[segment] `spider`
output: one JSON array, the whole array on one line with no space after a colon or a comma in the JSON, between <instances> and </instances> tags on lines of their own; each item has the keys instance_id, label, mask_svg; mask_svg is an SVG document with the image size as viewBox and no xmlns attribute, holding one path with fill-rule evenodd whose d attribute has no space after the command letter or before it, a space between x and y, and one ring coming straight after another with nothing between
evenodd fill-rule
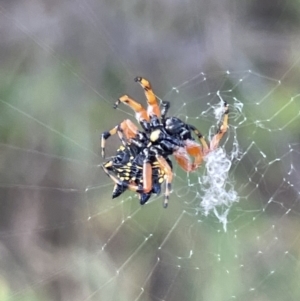
<instances>
[{"instance_id":1,"label":"spider","mask_svg":"<svg viewBox=\"0 0 300 301\"><path fill-rule=\"evenodd\" d=\"M126 189L137 192L142 195L151 193L153 186L153 169L154 163L158 165L158 169L162 171L166 185L165 196L163 206L167 208L173 175L172 168L168 162L168 156L173 155L180 166L187 172L193 171L199 167L202 162L204 157L211 151L217 148L221 139L227 130L228 126L228 104L224 101L224 107L223 120L209 147L200 131L193 126L184 122L176 117L165 117L170 107L170 102L163 101L161 112L156 97L149 81L141 77L136 77L135 81L139 83L144 90L148 105L147 110L139 103L128 96L124 95L117 100L114 106L116 109L121 102L129 106L134 110L136 118L144 131L139 131L137 127L131 120L127 119L122 122L109 131L103 133L101 143L102 157L105 157L105 142L111 136L117 133L122 141L124 147L129 143L137 146L142 154L143 165L139 162L142 169L141 173L143 180L136 183L126 183ZM200 145L194 140L192 132L199 138ZM111 178L117 184L116 180L123 182L120 175L120 180ZM192 163L190 157L194 158Z\"/></svg>"}]
</instances>

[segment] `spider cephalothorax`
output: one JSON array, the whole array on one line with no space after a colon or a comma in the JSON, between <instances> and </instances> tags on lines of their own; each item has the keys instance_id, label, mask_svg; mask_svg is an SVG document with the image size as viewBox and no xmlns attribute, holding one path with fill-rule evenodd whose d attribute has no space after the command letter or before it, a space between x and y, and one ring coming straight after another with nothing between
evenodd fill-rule
<instances>
[{"instance_id":1,"label":"spider cephalothorax","mask_svg":"<svg viewBox=\"0 0 300 301\"><path fill-rule=\"evenodd\" d=\"M103 133L101 141L102 156L105 157L105 142L111 135L118 134L124 148L123 152L118 154L110 161L106 162L103 166L104 171L108 174L115 183L115 187L113 197L119 195L127 189L137 192L140 198L140 203L143 204L148 200L152 193L156 193L160 188L160 184L166 180L166 188L164 202L164 207L167 207L173 175L172 170L172 164L168 156L173 155L177 162L183 169L189 172L196 170L203 161L203 157L216 148L228 127L228 105L224 101L224 114L223 121L216 134L213 138L209 146L200 132L192 125L186 123L176 117L165 117L171 104L168 102L162 102L162 109L161 112L156 97L151 87L150 81L138 76L135 80L143 87L147 100L147 111L142 105L126 95L119 98L114 107L116 109L121 102L129 106L134 110L136 118L143 130L141 132L131 120L127 119L122 122L109 131ZM197 143L193 137L193 134L199 138L200 144ZM113 172L115 176L111 175L109 171Z\"/></svg>"}]
</instances>

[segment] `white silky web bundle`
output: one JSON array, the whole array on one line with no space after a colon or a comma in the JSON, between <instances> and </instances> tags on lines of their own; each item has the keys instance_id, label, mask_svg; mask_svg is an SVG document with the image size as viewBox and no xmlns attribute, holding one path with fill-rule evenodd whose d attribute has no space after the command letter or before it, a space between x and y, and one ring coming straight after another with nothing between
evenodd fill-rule
<instances>
[{"instance_id":1,"label":"white silky web bundle","mask_svg":"<svg viewBox=\"0 0 300 301\"><path fill-rule=\"evenodd\" d=\"M214 151L208 154L205 158L205 167L206 169L204 175L202 175L200 180L202 187L201 201L200 206L206 216L212 211L216 216L223 224L224 229L226 232L227 216L228 212L231 205L239 200L238 194L235 190L232 182L229 177L229 172L232 164L231 160L227 156L225 151L223 148L219 148Z\"/></svg>"}]
</instances>

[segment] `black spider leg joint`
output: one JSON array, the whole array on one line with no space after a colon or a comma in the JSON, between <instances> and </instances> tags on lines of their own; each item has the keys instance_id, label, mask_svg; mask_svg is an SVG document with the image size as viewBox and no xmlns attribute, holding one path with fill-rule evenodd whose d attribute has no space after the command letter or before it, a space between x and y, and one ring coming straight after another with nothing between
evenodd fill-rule
<instances>
[{"instance_id":1,"label":"black spider leg joint","mask_svg":"<svg viewBox=\"0 0 300 301\"><path fill-rule=\"evenodd\" d=\"M120 99L117 99L117 100L114 105L113 108L116 109L117 109L117 108L120 103Z\"/></svg>"},{"instance_id":2,"label":"black spider leg joint","mask_svg":"<svg viewBox=\"0 0 300 301\"><path fill-rule=\"evenodd\" d=\"M101 155L103 159L105 156L105 152L104 141L108 139L111 135L108 131L106 131L102 133L101 138Z\"/></svg>"},{"instance_id":3,"label":"black spider leg joint","mask_svg":"<svg viewBox=\"0 0 300 301\"><path fill-rule=\"evenodd\" d=\"M161 117L163 123L165 122L166 116L170 107L170 102L168 101L162 101L162 104Z\"/></svg>"},{"instance_id":4,"label":"black spider leg joint","mask_svg":"<svg viewBox=\"0 0 300 301\"><path fill-rule=\"evenodd\" d=\"M166 208L168 207L169 197L169 195L166 195L165 198L165 200L163 204L163 207ZM172 189L172 187L171 183L168 183L167 185L167 189L169 192L170 193Z\"/></svg>"},{"instance_id":5,"label":"black spider leg joint","mask_svg":"<svg viewBox=\"0 0 300 301\"><path fill-rule=\"evenodd\" d=\"M127 148L127 143L124 138L123 135L123 131L119 124L110 132L108 131L103 132L101 136L101 154L102 158L105 158L105 141L112 135L111 133L112 131L116 129L117 132L122 143L125 148Z\"/></svg>"},{"instance_id":6,"label":"black spider leg joint","mask_svg":"<svg viewBox=\"0 0 300 301\"><path fill-rule=\"evenodd\" d=\"M141 82L142 81L142 77L138 76L134 78L134 81L137 82Z\"/></svg>"},{"instance_id":7,"label":"black spider leg joint","mask_svg":"<svg viewBox=\"0 0 300 301\"><path fill-rule=\"evenodd\" d=\"M224 103L225 110L224 114L228 114L229 112L229 107L227 102L225 100Z\"/></svg>"}]
</instances>

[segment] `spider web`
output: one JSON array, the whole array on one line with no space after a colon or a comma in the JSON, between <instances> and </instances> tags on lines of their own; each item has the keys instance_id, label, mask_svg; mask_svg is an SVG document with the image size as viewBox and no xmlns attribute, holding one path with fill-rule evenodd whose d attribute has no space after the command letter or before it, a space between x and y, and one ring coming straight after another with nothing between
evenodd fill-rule
<instances>
[{"instance_id":1,"label":"spider web","mask_svg":"<svg viewBox=\"0 0 300 301\"><path fill-rule=\"evenodd\" d=\"M299 53L275 70L249 68L250 63L239 57L231 69L205 65L202 41L202 8L213 18L222 7L220 3L211 10L190 0L186 3L141 4L133 2L117 6L97 1L52 3L17 1L13 4L1 3L1 93L1 179L0 300L270 300L298 300L300 296L297 279L299 274L299 153L299 118L300 112L298 80ZM140 206L135 195L129 191L111 201L113 185L100 168L100 134L126 118L134 119L132 112L121 106L117 111L112 108L115 100L125 92L145 104L143 90L132 80L137 74L149 78L159 99L171 101L170 114L196 126L210 142L221 119L223 100L230 104L229 128L218 149L209 154L196 172L186 173L174 164L174 181L168 209L162 209L163 195L153 196L146 205ZM113 155L120 142L115 136L108 141L107 154ZM180 45L175 34L181 34L195 43ZM222 53L226 53L227 41L215 33L223 47ZM160 19L167 10L174 18ZM230 23L224 23L220 31L225 32ZM209 35L213 47L214 29ZM276 22L281 24L282 17L276 17ZM172 48L170 56L164 53ZM148 36L143 38L146 28Z\"/></svg>"}]
</instances>

